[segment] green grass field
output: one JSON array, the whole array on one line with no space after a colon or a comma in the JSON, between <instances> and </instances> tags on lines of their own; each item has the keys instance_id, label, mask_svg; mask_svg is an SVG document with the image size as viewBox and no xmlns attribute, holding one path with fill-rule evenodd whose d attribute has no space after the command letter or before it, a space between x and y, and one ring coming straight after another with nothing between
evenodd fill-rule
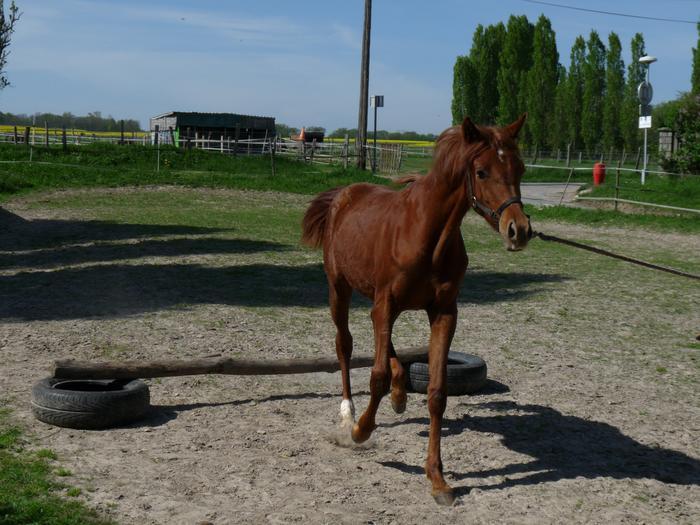
<instances>
[{"instance_id":1,"label":"green grass field","mask_svg":"<svg viewBox=\"0 0 700 525\"><path fill-rule=\"evenodd\" d=\"M57 481L58 476L69 474L66 470L56 466L56 456L52 451L45 449L32 451L27 448L27 438L17 426L12 423L9 412L3 409L0 413L0 525L23 525L27 524L46 525L107 525L113 522L101 518L78 501L71 499L81 495L81 489L77 487L70 487Z\"/></svg>"},{"instance_id":2,"label":"green grass field","mask_svg":"<svg viewBox=\"0 0 700 525\"><path fill-rule=\"evenodd\" d=\"M201 150L187 150L163 146L160 153L160 170L156 170L156 152L152 147L99 144L69 147L67 153L58 148L34 148L32 162L28 162L29 152L26 147L0 143L0 203L14 195L49 189L159 185L265 190L291 193L314 194L329 188L363 181L389 185L388 180L354 168L303 163L289 158L276 158L274 177L269 157L232 157ZM700 231L700 216L670 214L650 208L639 214L620 213L604 210L573 210L564 206L532 211L534 218L542 217L589 224L625 225L693 232ZM691 208L700 208L700 177L673 177L649 175L645 186L640 185L638 174L623 174L620 179L620 198ZM523 182L566 182L570 171L563 167L559 169L529 168L526 172ZM428 173L432 158L413 156L405 159L402 165L402 173ZM591 189L590 197L611 197L615 191L615 174L609 171L605 184ZM592 174L587 171L575 171L570 181L591 184Z\"/></svg>"}]
</instances>

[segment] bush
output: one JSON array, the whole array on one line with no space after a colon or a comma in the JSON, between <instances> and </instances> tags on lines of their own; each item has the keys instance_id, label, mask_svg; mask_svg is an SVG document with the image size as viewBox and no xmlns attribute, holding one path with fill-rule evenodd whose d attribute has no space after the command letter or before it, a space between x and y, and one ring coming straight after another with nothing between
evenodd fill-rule
<instances>
[{"instance_id":1,"label":"bush","mask_svg":"<svg viewBox=\"0 0 700 525\"><path fill-rule=\"evenodd\" d=\"M677 152L667 159L661 159L661 165L666 171L700 174L700 94L693 94L687 93L680 98L680 104L674 126L679 138L679 147Z\"/></svg>"}]
</instances>

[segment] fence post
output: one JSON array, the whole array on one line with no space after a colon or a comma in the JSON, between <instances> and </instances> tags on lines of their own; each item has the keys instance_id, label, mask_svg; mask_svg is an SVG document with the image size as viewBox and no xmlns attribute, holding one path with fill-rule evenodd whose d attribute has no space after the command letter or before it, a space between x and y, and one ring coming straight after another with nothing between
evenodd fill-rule
<instances>
[{"instance_id":1,"label":"fence post","mask_svg":"<svg viewBox=\"0 0 700 525\"><path fill-rule=\"evenodd\" d=\"M28 126L25 127L24 141L27 146L30 146L30 127Z\"/></svg>"},{"instance_id":2,"label":"fence post","mask_svg":"<svg viewBox=\"0 0 700 525\"><path fill-rule=\"evenodd\" d=\"M570 161L571 159L570 155L571 147L571 143L568 143L567 145L566 162L566 166L569 167L570 167Z\"/></svg>"},{"instance_id":3,"label":"fence post","mask_svg":"<svg viewBox=\"0 0 700 525\"><path fill-rule=\"evenodd\" d=\"M68 148L67 147L67 142L66 127L64 124L62 127L62 148L64 152L66 152Z\"/></svg>"},{"instance_id":4,"label":"fence post","mask_svg":"<svg viewBox=\"0 0 700 525\"><path fill-rule=\"evenodd\" d=\"M559 202L559 205L561 205L565 196L567 190L571 179L574 173L574 168L571 168L569 172L569 173L566 184Z\"/></svg>"},{"instance_id":5,"label":"fence post","mask_svg":"<svg viewBox=\"0 0 700 525\"><path fill-rule=\"evenodd\" d=\"M639 166L641 155L641 147L638 147L638 150L635 163L635 170L639 170Z\"/></svg>"},{"instance_id":6,"label":"fence post","mask_svg":"<svg viewBox=\"0 0 700 525\"><path fill-rule=\"evenodd\" d=\"M623 159L619 159L617 165L615 183L615 191L614 210L617 211L618 209L619 187L620 171L622 160Z\"/></svg>"},{"instance_id":7,"label":"fence post","mask_svg":"<svg viewBox=\"0 0 700 525\"><path fill-rule=\"evenodd\" d=\"M124 145L125 144L124 133L124 120L120 120L120 145Z\"/></svg>"},{"instance_id":8,"label":"fence post","mask_svg":"<svg viewBox=\"0 0 700 525\"><path fill-rule=\"evenodd\" d=\"M270 147L271 170L271 174L273 178L275 175L275 160L276 140L276 136L273 136L271 140Z\"/></svg>"},{"instance_id":9,"label":"fence post","mask_svg":"<svg viewBox=\"0 0 700 525\"><path fill-rule=\"evenodd\" d=\"M624 165L626 158L626 149L627 148L623 147L621 157L621 165Z\"/></svg>"},{"instance_id":10,"label":"fence post","mask_svg":"<svg viewBox=\"0 0 700 525\"><path fill-rule=\"evenodd\" d=\"M238 124L237 124L235 128L234 141L234 156L235 158L238 154L238 143L240 135L240 128Z\"/></svg>"},{"instance_id":11,"label":"fence post","mask_svg":"<svg viewBox=\"0 0 700 525\"><path fill-rule=\"evenodd\" d=\"M348 168L349 143L349 138L348 134L345 134L344 139L343 149L342 153L343 157L343 162L344 170Z\"/></svg>"},{"instance_id":12,"label":"fence post","mask_svg":"<svg viewBox=\"0 0 700 525\"><path fill-rule=\"evenodd\" d=\"M578 162L580 165L582 162L582 151L579 151L579 155Z\"/></svg>"},{"instance_id":13,"label":"fence post","mask_svg":"<svg viewBox=\"0 0 700 525\"><path fill-rule=\"evenodd\" d=\"M537 164L538 156L538 146L536 145L535 147L533 161L532 159L532 164Z\"/></svg>"},{"instance_id":14,"label":"fence post","mask_svg":"<svg viewBox=\"0 0 700 525\"><path fill-rule=\"evenodd\" d=\"M397 174L400 173L403 156L403 144L399 144L398 154L397 173Z\"/></svg>"},{"instance_id":15,"label":"fence post","mask_svg":"<svg viewBox=\"0 0 700 525\"><path fill-rule=\"evenodd\" d=\"M224 137L223 132L222 135L220 137L220 153L223 154L224 152Z\"/></svg>"},{"instance_id":16,"label":"fence post","mask_svg":"<svg viewBox=\"0 0 700 525\"><path fill-rule=\"evenodd\" d=\"M45 123L45 146L48 150L49 146L49 135L48 124L46 120Z\"/></svg>"},{"instance_id":17,"label":"fence post","mask_svg":"<svg viewBox=\"0 0 700 525\"><path fill-rule=\"evenodd\" d=\"M154 145L156 146L157 154L157 170L155 171L159 172L160 163L159 136L159 125L155 125Z\"/></svg>"},{"instance_id":18,"label":"fence post","mask_svg":"<svg viewBox=\"0 0 700 525\"><path fill-rule=\"evenodd\" d=\"M314 155L316 147L316 139L314 138L312 142L311 149L310 159L310 163L313 164L314 160Z\"/></svg>"}]
</instances>

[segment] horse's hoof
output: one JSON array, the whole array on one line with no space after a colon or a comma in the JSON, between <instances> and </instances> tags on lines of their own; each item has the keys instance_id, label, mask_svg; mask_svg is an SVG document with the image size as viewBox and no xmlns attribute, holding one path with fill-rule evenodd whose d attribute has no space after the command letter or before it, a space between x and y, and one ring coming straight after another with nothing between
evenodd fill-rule
<instances>
[{"instance_id":1,"label":"horse's hoof","mask_svg":"<svg viewBox=\"0 0 700 525\"><path fill-rule=\"evenodd\" d=\"M455 496L453 490L450 488L440 490L433 490L432 494L437 504L443 506L452 506L455 501Z\"/></svg>"},{"instance_id":2,"label":"horse's hoof","mask_svg":"<svg viewBox=\"0 0 700 525\"><path fill-rule=\"evenodd\" d=\"M363 443L371 436L371 431L366 433L362 431L357 423L352 426L351 436L353 441L358 444Z\"/></svg>"},{"instance_id":3,"label":"horse's hoof","mask_svg":"<svg viewBox=\"0 0 700 525\"><path fill-rule=\"evenodd\" d=\"M405 412L407 403L406 395L404 394L403 398L398 400L394 399L392 394L391 400L392 408L396 414L401 414Z\"/></svg>"}]
</instances>

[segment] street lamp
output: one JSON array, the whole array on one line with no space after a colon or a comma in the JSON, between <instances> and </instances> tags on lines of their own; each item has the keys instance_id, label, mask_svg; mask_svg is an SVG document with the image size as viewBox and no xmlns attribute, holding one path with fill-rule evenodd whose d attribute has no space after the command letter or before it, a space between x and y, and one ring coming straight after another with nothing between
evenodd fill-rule
<instances>
[{"instance_id":1,"label":"street lamp","mask_svg":"<svg viewBox=\"0 0 700 525\"><path fill-rule=\"evenodd\" d=\"M651 107L651 102L653 95L653 89L650 83L650 64L657 61L657 58L649 55L646 55L639 58L639 63L646 65L646 71L645 80L639 84L637 93L640 101L639 124L639 128L644 129L644 151L643 168L641 176L641 184L645 185L645 178L647 167L647 133L652 124Z\"/></svg>"}]
</instances>

